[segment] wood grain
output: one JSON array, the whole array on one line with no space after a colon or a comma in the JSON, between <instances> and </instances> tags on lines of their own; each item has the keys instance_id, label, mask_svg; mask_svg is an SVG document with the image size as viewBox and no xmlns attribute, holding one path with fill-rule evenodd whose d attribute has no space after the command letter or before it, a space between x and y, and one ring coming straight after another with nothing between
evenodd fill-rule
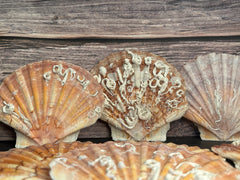
<instances>
[{"instance_id":1,"label":"wood grain","mask_svg":"<svg viewBox=\"0 0 240 180\"><path fill-rule=\"evenodd\" d=\"M70 0L47 1L41 0L0 0L0 36L5 37L21 37L44 38L133 38L141 38L192 37L215 36L235 36L240 35L240 1L236 0L222 0L216 1L200 0L196 1L176 0L156 1L134 0L130 1L126 0L120 1L108 0L110 1L100 0L84 0L80 1Z\"/></svg>"},{"instance_id":2,"label":"wood grain","mask_svg":"<svg viewBox=\"0 0 240 180\"><path fill-rule=\"evenodd\" d=\"M78 65L89 70L101 60L111 53L128 49L138 49L138 50L151 52L162 56L166 58L168 62L180 69L184 63L194 59L199 55L200 55L212 52L239 54L240 44L240 37L234 37L230 38L207 38L163 39L141 40L79 40L56 40L5 38L0 39L0 83L8 75L25 64L46 59L57 60L61 60ZM198 134L197 128L190 121L183 119L171 123L171 128L168 133L168 137L185 136L197 136ZM80 133L79 138L110 138L110 132L109 128L105 122L100 121L92 126L84 129ZM0 122L0 140L15 140L15 134L13 130Z\"/></svg>"},{"instance_id":3,"label":"wood grain","mask_svg":"<svg viewBox=\"0 0 240 180\"><path fill-rule=\"evenodd\" d=\"M111 53L121 51L127 49L137 50L150 52L166 58L168 62L180 69L184 63L194 59L199 55L201 55L213 52L236 54L239 54L240 44L240 37L233 37L231 38L207 38L165 39L143 40L94 40L90 41L86 40L53 40L31 39L0 39L0 81L1 83L4 77L24 65L29 63L48 59L53 60L61 60L78 65L88 70L90 70L101 60Z\"/></svg>"}]
</instances>

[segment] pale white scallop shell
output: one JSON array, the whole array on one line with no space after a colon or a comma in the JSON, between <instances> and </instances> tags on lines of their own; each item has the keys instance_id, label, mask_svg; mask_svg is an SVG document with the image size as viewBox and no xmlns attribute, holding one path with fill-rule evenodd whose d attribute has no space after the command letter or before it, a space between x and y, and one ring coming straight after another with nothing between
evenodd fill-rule
<instances>
[{"instance_id":1,"label":"pale white scallop shell","mask_svg":"<svg viewBox=\"0 0 240 180\"><path fill-rule=\"evenodd\" d=\"M212 53L210 54L200 56L195 60L186 64L183 68L181 72L186 82L187 90L187 96L189 103L189 108L185 115L186 118L191 120L197 124L198 126L203 140L236 140L240 138L240 80L239 76L240 62L240 56L227 54L220 54Z\"/></svg>"}]
</instances>

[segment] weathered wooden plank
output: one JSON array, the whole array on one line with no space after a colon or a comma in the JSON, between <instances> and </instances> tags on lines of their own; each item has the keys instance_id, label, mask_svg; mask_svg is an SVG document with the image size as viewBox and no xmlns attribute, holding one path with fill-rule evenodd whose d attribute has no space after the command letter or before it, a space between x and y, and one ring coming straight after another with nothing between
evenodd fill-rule
<instances>
[{"instance_id":1,"label":"weathered wooden plank","mask_svg":"<svg viewBox=\"0 0 240 180\"><path fill-rule=\"evenodd\" d=\"M18 68L28 63L46 59L57 60L61 60L78 65L89 70L95 66L98 62L100 60L104 59L108 54L126 49L134 49L151 52L162 56L166 58L168 62L175 65L179 70L184 63L193 59L197 56L200 55L212 52L219 52L235 54L239 54L240 44L240 37L234 38L214 38L188 39L190 38L182 39L171 39L161 40L157 39L151 40L100 40L91 41L83 40L51 40L29 39L0 39L0 82L8 75ZM182 119L172 123L170 131L168 132L168 136L196 136L198 133L195 126L187 120ZM110 138L110 132L108 126L103 122L98 122L98 123L81 131L79 137L82 138ZM15 137L13 130L0 123L0 140L13 140Z\"/></svg>"},{"instance_id":2,"label":"weathered wooden plank","mask_svg":"<svg viewBox=\"0 0 240 180\"><path fill-rule=\"evenodd\" d=\"M240 37L233 37L231 38L200 38L191 39L187 38L185 39L173 39L135 40L95 40L91 41L83 40L52 40L30 39L0 39L0 83L4 77L23 65L33 62L47 59L54 60L61 60L79 65L88 70L92 69L99 61L105 58L108 54L127 49L134 50L134 49L154 53L166 58L168 62L180 69L184 62L192 60L200 55L212 52L218 52L235 54L239 54L240 44Z\"/></svg>"},{"instance_id":3,"label":"weathered wooden plank","mask_svg":"<svg viewBox=\"0 0 240 180\"><path fill-rule=\"evenodd\" d=\"M45 1L33 0L0 0L0 36L34 37L37 38L151 38L174 37L224 36L231 36L240 35L240 1L236 0L229 0L210 1L206 0L196 1L176 0L156 1L134 0L130 1L126 0L121 1L89 0L78 1L72 0Z\"/></svg>"}]
</instances>

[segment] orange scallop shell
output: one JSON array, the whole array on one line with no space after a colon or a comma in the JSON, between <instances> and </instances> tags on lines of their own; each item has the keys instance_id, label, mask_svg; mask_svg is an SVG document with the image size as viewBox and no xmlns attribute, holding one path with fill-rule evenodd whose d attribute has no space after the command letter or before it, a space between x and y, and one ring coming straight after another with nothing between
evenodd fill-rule
<instances>
[{"instance_id":1,"label":"orange scallop shell","mask_svg":"<svg viewBox=\"0 0 240 180\"><path fill-rule=\"evenodd\" d=\"M88 71L78 66L61 61L51 61L42 61L29 64L17 70L9 76L5 78L0 87L0 120L15 129L17 134L17 138L16 147L24 147L30 145L41 145L47 143L52 143L62 141L71 142L76 140L80 129L92 125L99 117L102 111L104 98L101 87Z\"/></svg>"},{"instance_id":2,"label":"orange scallop shell","mask_svg":"<svg viewBox=\"0 0 240 180\"><path fill-rule=\"evenodd\" d=\"M83 148L73 150L53 160L50 164L50 175L53 180L77 179L106 180L114 179L117 180L145 180L149 179L153 180L164 179L176 179L180 180L183 179L206 179L210 180L225 179L238 179L240 175L240 171L234 168L221 157L214 154L206 149L201 149L197 147L190 147L186 145L178 145L171 143L166 144L158 142L107 142L103 144L91 144Z\"/></svg>"},{"instance_id":3,"label":"orange scallop shell","mask_svg":"<svg viewBox=\"0 0 240 180\"><path fill-rule=\"evenodd\" d=\"M60 142L59 144L46 144L42 146L31 146L24 148L17 148L4 152L0 152L0 180L7 179L15 180L24 179L35 179L42 180L51 179L49 175L49 171L50 169L49 164L53 159L66 153L74 149L90 145L90 142L83 143L79 142L69 143Z\"/></svg>"}]
</instances>

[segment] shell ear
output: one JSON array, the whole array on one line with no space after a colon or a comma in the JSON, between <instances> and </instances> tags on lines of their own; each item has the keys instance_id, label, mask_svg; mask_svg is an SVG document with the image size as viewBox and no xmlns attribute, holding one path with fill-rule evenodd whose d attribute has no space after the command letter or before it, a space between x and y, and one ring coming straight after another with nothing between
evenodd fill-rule
<instances>
[{"instance_id":1,"label":"shell ear","mask_svg":"<svg viewBox=\"0 0 240 180\"><path fill-rule=\"evenodd\" d=\"M164 58L150 53L137 51L123 51L109 55L96 66L91 71L103 88L103 92L105 97L104 108L101 119L109 123L111 129L113 140L128 140L132 139L138 141L146 140L153 141L165 141L167 132L169 128L169 123L173 121L181 118L187 109L187 101L185 95L185 86L184 81L176 68L166 62Z\"/></svg>"},{"instance_id":2,"label":"shell ear","mask_svg":"<svg viewBox=\"0 0 240 180\"><path fill-rule=\"evenodd\" d=\"M240 113L239 109L240 103L239 99L240 95L240 80L238 75L240 66L240 56L225 54L220 54L213 53L205 55L199 56L196 60L188 63L184 66L181 72L186 82L187 90L187 96L189 103L189 108L185 115L186 118L194 122L199 126L199 130L201 134L201 138L204 140L214 140L227 141L238 140L240 137Z\"/></svg>"},{"instance_id":3,"label":"shell ear","mask_svg":"<svg viewBox=\"0 0 240 180\"><path fill-rule=\"evenodd\" d=\"M36 144L42 145L48 143L53 143L61 141L67 141L72 142L76 140L80 129L92 125L100 117L103 106L104 98L101 87L92 75L86 70L78 66L68 63L60 61L40 61L24 66L17 70L9 76L5 78L4 82L0 85L0 119L6 124L14 128L17 132L17 140L16 147L23 147Z\"/></svg>"}]
</instances>

